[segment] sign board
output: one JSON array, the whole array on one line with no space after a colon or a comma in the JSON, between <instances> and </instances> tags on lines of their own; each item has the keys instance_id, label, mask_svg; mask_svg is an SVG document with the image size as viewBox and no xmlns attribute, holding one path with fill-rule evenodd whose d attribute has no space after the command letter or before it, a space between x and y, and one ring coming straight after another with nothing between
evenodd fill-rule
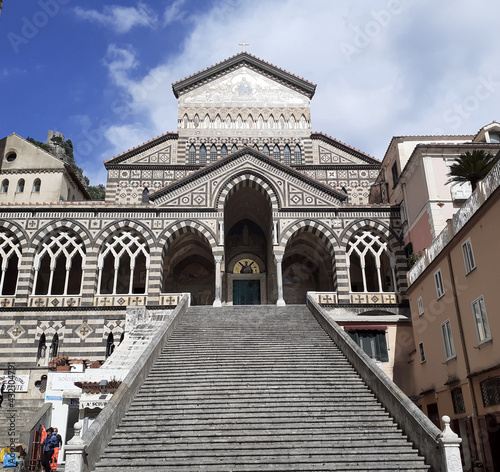
<instances>
[{"instance_id":1,"label":"sign board","mask_svg":"<svg viewBox=\"0 0 500 472\"><path fill-rule=\"evenodd\" d=\"M15 387L15 392L28 392L29 381L30 375L0 375L0 385L4 380L6 383L6 391L12 390L8 387L14 383Z\"/></svg>"}]
</instances>

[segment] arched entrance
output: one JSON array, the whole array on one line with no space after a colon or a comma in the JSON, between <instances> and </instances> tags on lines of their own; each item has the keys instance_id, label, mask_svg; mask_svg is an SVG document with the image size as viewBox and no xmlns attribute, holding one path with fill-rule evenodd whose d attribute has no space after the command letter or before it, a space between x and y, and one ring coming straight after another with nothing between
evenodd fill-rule
<instances>
[{"instance_id":1,"label":"arched entrance","mask_svg":"<svg viewBox=\"0 0 500 472\"><path fill-rule=\"evenodd\" d=\"M333 275L334 267L333 269L332 257L327 248L325 242L311 232L303 231L292 236L288 242L285 251L282 268L283 274L283 297L286 304L305 304L308 291L335 291Z\"/></svg>"},{"instance_id":2,"label":"arched entrance","mask_svg":"<svg viewBox=\"0 0 500 472\"><path fill-rule=\"evenodd\" d=\"M214 303L215 270L214 259L210 245L201 235L194 233L185 233L177 236L165 250L163 261L163 293L171 293L190 292L192 305L210 305Z\"/></svg>"},{"instance_id":3,"label":"arched entrance","mask_svg":"<svg viewBox=\"0 0 500 472\"><path fill-rule=\"evenodd\" d=\"M270 303L272 299L272 289L268 275L275 268L272 256L272 247L271 228L272 216L270 199L266 192L259 186L249 187L250 182L245 182L245 184L228 195L224 209L225 247L226 274L225 281L225 297L228 303L238 305L263 304Z\"/></svg>"}]
</instances>

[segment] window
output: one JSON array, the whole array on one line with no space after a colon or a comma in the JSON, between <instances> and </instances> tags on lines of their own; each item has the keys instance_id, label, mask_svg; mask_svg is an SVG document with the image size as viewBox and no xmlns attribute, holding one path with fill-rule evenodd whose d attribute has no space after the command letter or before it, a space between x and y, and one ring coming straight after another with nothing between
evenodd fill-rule
<instances>
[{"instance_id":1,"label":"window","mask_svg":"<svg viewBox=\"0 0 500 472\"><path fill-rule=\"evenodd\" d=\"M11 152L6 155L6 160L9 162L13 162L17 157L17 156L16 152Z\"/></svg>"},{"instance_id":2,"label":"window","mask_svg":"<svg viewBox=\"0 0 500 472\"><path fill-rule=\"evenodd\" d=\"M483 401L484 406L487 407L500 404L500 377L492 377L481 382L480 385Z\"/></svg>"},{"instance_id":3,"label":"window","mask_svg":"<svg viewBox=\"0 0 500 472\"><path fill-rule=\"evenodd\" d=\"M9 233L0 232L0 266L1 270L0 279L0 295L14 295L16 292L19 268L20 268L21 256L20 244L16 237Z\"/></svg>"},{"instance_id":4,"label":"window","mask_svg":"<svg viewBox=\"0 0 500 472\"><path fill-rule=\"evenodd\" d=\"M424 349L423 344L423 342L420 342L419 345L420 363L425 363L426 361Z\"/></svg>"},{"instance_id":5,"label":"window","mask_svg":"<svg viewBox=\"0 0 500 472\"><path fill-rule=\"evenodd\" d=\"M217 148L214 143L210 149L210 162L215 162L217 159Z\"/></svg>"},{"instance_id":6,"label":"window","mask_svg":"<svg viewBox=\"0 0 500 472\"><path fill-rule=\"evenodd\" d=\"M231 153L233 153L237 151L238 149L237 145L235 144L234 143L231 149Z\"/></svg>"},{"instance_id":7,"label":"window","mask_svg":"<svg viewBox=\"0 0 500 472\"><path fill-rule=\"evenodd\" d=\"M404 200L400 203L400 209L401 219L402 223L409 221L408 220L407 214L406 207Z\"/></svg>"},{"instance_id":8,"label":"window","mask_svg":"<svg viewBox=\"0 0 500 472\"><path fill-rule=\"evenodd\" d=\"M50 357L53 358L57 357L59 349L59 337L57 333L55 333L50 348Z\"/></svg>"},{"instance_id":9,"label":"window","mask_svg":"<svg viewBox=\"0 0 500 472\"><path fill-rule=\"evenodd\" d=\"M387 241L384 241L377 233L370 231L363 231L354 235L349 242L347 246L346 260L351 292L363 292L367 293L386 292L394 292L395 268L395 256L389 251Z\"/></svg>"},{"instance_id":10,"label":"window","mask_svg":"<svg viewBox=\"0 0 500 472\"><path fill-rule=\"evenodd\" d=\"M491 339L491 335L483 296L482 296L472 302L472 308L477 335L479 343L482 343Z\"/></svg>"},{"instance_id":11,"label":"window","mask_svg":"<svg viewBox=\"0 0 500 472\"><path fill-rule=\"evenodd\" d=\"M469 274L472 270L476 268L476 266L471 243L470 239L469 239L462 244L462 251L463 255L466 274Z\"/></svg>"},{"instance_id":12,"label":"window","mask_svg":"<svg viewBox=\"0 0 500 472\"><path fill-rule=\"evenodd\" d=\"M41 180L39 179L35 179L33 186L33 192L37 193L40 192L41 184Z\"/></svg>"},{"instance_id":13,"label":"window","mask_svg":"<svg viewBox=\"0 0 500 472\"><path fill-rule=\"evenodd\" d=\"M450 360L456 357L451 327L450 320L448 320L441 324L442 333L446 359L446 360Z\"/></svg>"},{"instance_id":14,"label":"window","mask_svg":"<svg viewBox=\"0 0 500 472\"><path fill-rule=\"evenodd\" d=\"M270 151L268 146L269 145L265 144L262 150L263 153L268 156L270 155Z\"/></svg>"},{"instance_id":15,"label":"window","mask_svg":"<svg viewBox=\"0 0 500 472\"><path fill-rule=\"evenodd\" d=\"M385 331L371 330L360 330L356 331L347 331L351 337L363 350L369 357L378 361L386 362L389 360Z\"/></svg>"},{"instance_id":16,"label":"window","mask_svg":"<svg viewBox=\"0 0 500 472\"><path fill-rule=\"evenodd\" d=\"M226 144L223 144L221 148L221 156L224 157L228 155L228 150Z\"/></svg>"},{"instance_id":17,"label":"window","mask_svg":"<svg viewBox=\"0 0 500 472\"><path fill-rule=\"evenodd\" d=\"M281 156L280 149L278 145L275 145L273 149L273 157L274 159L279 161Z\"/></svg>"},{"instance_id":18,"label":"window","mask_svg":"<svg viewBox=\"0 0 500 472\"><path fill-rule=\"evenodd\" d=\"M427 415L430 420L440 429L440 417L437 403L427 404Z\"/></svg>"},{"instance_id":19,"label":"window","mask_svg":"<svg viewBox=\"0 0 500 472\"><path fill-rule=\"evenodd\" d=\"M34 268L35 272L34 281L34 295L76 295L81 293L82 277L82 268L85 264L85 248L82 239L72 232L61 231L57 234L53 234L46 240L42 244L34 259Z\"/></svg>"},{"instance_id":20,"label":"window","mask_svg":"<svg viewBox=\"0 0 500 472\"><path fill-rule=\"evenodd\" d=\"M9 185L9 181L8 179L4 179L2 183L2 193L7 193L8 191Z\"/></svg>"},{"instance_id":21,"label":"window","mask_svg":"<svg viewBox=\"0 0 500 472\"><path fill-rule=\"evenodd\" d=\"M188 163L191 164L195 164L196 162L196 149L194 145L195 144L192 144L189 149L188 158Z\"/></svg>"},{"instance_id":22,"label":"window","mask_svg":"<svg viewBox=\"0 0 500 472\"><path fill-rule=\"evenodd\" d=\"M199 150L200 160L200 165L204 166L207 162L207 153L206 146L203 144L202 144Z\"/></svg>"},{"instance_id":23,"label":"window","mask_svg":"<svg viewBox=\"0 0 500 472\"><path fill-rule=\"evenodd\" d=\"M24 191L25 185L25 181L24 179L20 179L18 183L17 192L19 193L23 193Z\"/></svg>"},{"instance_id":24,"label":"window","mask_svg":"<svg viewBox=\"0 0 500 472\"><path fill-rule=\"evenodd\" d=\"M288 145L287 144L284 148L284 163L287 165L291 165L291 151Z\"/></svg>"},{"instance_id":25,"label":"window","mask_svg":"<svg viewBox=\"0 0 500 472\"><path fill-rule=\"evenodd\" d=\"M454 412L456 414L461 414L466 412L462 389L461 387L452 390L451 393L452 400Z\"/></svg>"},{"instance_id":26,"label":"window","mask_svg":"<svg viewBox=\"0 0 500 472\"><path fill-rule=\"evenodd\" d=\"M114 351L115 348L114 337L112 332L110 332L107 339L106 352L106 358L110 356Z\"/></svg>"},{"instance_id":27,"label":"window","mask_svg":"<svg viewBox=\"0 0 500 472\"><path fill-rule=\"evenodd\" d=\"M149 204L149 191L147 187L145 187L142 193L142 203Z\"/></svg>"},{"instance_id":28,"label":"window","mask_svg":"<svg viewBox=\"0 0 500 472\"><path fill-rule=\"evenodd\" d=\"M424 309L422 297L420 297L417 299L418 311L419 316L423 315L424 311Z\"/></svg>"},{"instance_id":29,"label":"window","mask_svg":"<svg viewBox=\"0 0 500 472\"><path fill-rule=\"evenodd\" d=\"M441 270L439 268L434 274L435 284L436 288L437 296L438 299L442 297L445 294L444 287Z\"/></svg>"},{"instance_id":30,"label":"window","mask_svg":"<svg viewBox=\"0 0 500 472\"><path fill-rule=\"evenodd\" d=\"M395 187L397 183L398 179L398 173L397 162L395 162L392 167L391 170L393 183L393 187Z\"/></svg>"},{"instance_id":31,"label":"window","mask_svg":"<svg viewBox=\"0 0 500 472\"><path fill-rule=\"evenodd\" d=\"M45 363L46 349L47 349L46 344L46 337L44 333L40 336L37 353L37 365L42 365Z\"/></svg>"},{"instance_id":32,"label":"window","mask_svg":"<svg viewBox=\"0 0 500 472\"><path fill-rule=\"evenodd\" d=\"M302 160L301 149L299 145L297 144L294 149L294 163L295 165L299 165L302 164Z\"/></svg>"},{"instance_id":33,"label":"window","mask_svg":"<svg viewBox=\"0 0 500 472\"><path fill-rule=\"evenodd\" d=\"M147 284L150 262L150 256L146 241L140 234L130 231L124 231L120 233L113 235L103 246L98 258L99 280L98 284L99 290L99 294L134 294L147 293Z\"/></svg>"}]
</instances>

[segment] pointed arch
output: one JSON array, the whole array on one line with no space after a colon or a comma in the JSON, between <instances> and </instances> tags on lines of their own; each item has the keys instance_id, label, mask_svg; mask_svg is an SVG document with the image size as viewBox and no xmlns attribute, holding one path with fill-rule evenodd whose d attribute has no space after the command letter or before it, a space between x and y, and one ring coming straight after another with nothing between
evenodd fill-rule
<instances>
[{"instance_id":1,"label":"pointed arch","mask_svg":"<svg viewBox=\"0 0 500 472\"><path fill-rule=\"evenodd\" d=\"M55 333L52 339L51 345L50 348L50 353L49 357L54 358L58 356L59 350L59 337L58 333Z\"/></svg>"},{"instance_id":2,"label":"pointed arch","mask_svg":"<svg viewBox=\"0 0 500 472\"><path fill-rule=\"evenodd\" d=\"M203 126L204 129L210 129L211 127L211 123L210 116L207 114L206 114L204 119Z\"/></svg>"},{"instance_id":3,"label":"pointed arch","mask_svg":"<svg viewBox=\"0 0 500 472\"><path fill-rule=\"evenodd\" d=\"M268 128L270 129L274 129L275 127L275 121L273 116L272 113L269 117L268 122Z\"/></svg>"},{"instance_id":4,"label":"pointed arch","mask_svg":"<svg viewBox=\"0 0 500 472\"><path fill-rule=\"evenodd\" d=\"M217 159L217 148L215 144L212 144L211 148L210 149L210 162L215 162Z\"/></svg>"},{"instance_id":5,"label":"pointed arch","mask_svg":"<svg viewBox=\"0 0 500 472\"><path fill-rule=\"evenodd\" d=\"M105 357L107 358L114 352L115 346L114 340L114 336L112 332L111 331L108 335L106 345L106 350Z\"/></svg>"},{"instance_id":6,"label":"pointed arch","mask_svg":"<svg viewBox=\"0 0 500 472\"><path fill-rule=\"evenodd\" d=\"M292 238L303 232L310 232L317 236L323 241L324 241L328 249L329 254L334 257L336 248L339 249L339 243L335 234L331 229L331 228L320 221L314 220L301 220L286 228L281 232L280 246L285 247Z\"/></svg>"},{"instance_id":7,"label":"pointed arch","mask_svg":"<svg viewBox=\"0 0 500 472\"><path fill-rule=\"evenodd\" d=\"M284 146L283 153L283 162L287 165L291 165L291 151L289 146L288 144Z\"/></svg>"},{"instance_id":8,"label":"pointed arch","mask_svg":"<svg viewBox=\"0 0 500 472\"><path fill-rule=\"evenodd\" d=\"M278 128L281 129L285 129L286 127L286 123L285 119L283 115L280 115L278 122Z\"/></svg>"},{"instance_id":9,"label":"pointed arch","mask_svg":"<svg viewBox=\"0 0 500 472\"><path fill-rule=\"evenodd\" d=\"M221 157L224 157L228 155L228 150L226 144L223 144L221 148Z\"/></svg>"},{"instance_id":10,"label":"pointed arch","mask_svg":"<svg viewBox=\"0 0 500 472\"><path fill-rule=\"evenodd\" d=\"M188 164L196 164L196 148L194 144L191 144L190 148L189 146L188 157Z\"/></svg>"},{"instance_id":11,"label":"pointed arch","mask_svg":"<svg viewBox=\"0 0 500 472\"><path fill-rule=\"evenodd\" d=\"M21 266L21 246L17 237L9 231L0 231L0 267L1 271L0 280L0 295L15 295L17 288L17 283Z\"/></svg>"},{"instance_id":12,"label":"pointed arch","mask_svg":"<svg viewBox=\"0 0 500 472\"><path fill-rule=\"evenodd\" d=\"M193 121L193 124L194 128L198 128L200 125L200 120L198 114L195 114Z\"/></svg>"},{"instance_id":13,"label":"pointed arch","mask_svg":"<svg viewBox=\"0 0 500 472\"><path fill-rule=\"evenodd\" d=\"M202 144L199 149L199 163L201 166L205 166L207 163L207 150L205 144Z\"/></svg>"},{"instance_id":14,"label":"pointed arch","mask_svg":"<svg viewBox=\"0 0 500 472\"><path fill-rule=\"evenodd\" d=\"M213 233L205 225L193 220L183 220L177 222L165 229L158 239L158 243L159 247L163 247L167 246L177 237L181 234L188 233L193 233L197 234L207 241L213 251L217 246L217 242Z\"/></svg>"},{"instance_id":15,"label":"pointed arch","mask_svg":"<svg viewBox=\"0 0 500 472\"><path fill-rule=\"evenodd\" d=\"M294 148L294 164L297 165L301 165L302 163L302 153L301 148L299 144L296 144Z\"/></svg>"},{"instance_id":16,"label":"pointed arch","mask_svg":"<svg viewBox=\"0 0 500 472\"><path fill-rule=\"evenodd\" d=\"M272 156L275 160L280 161L281 157L281 152L279 147L278 144L275 144L273 148L273 156Z\"/></svg>"},{"instance_id":17,"label":"pointed arch","mask_svg":"<svg viewBox=\"0 0 500 472\"><path fill-rule=\"evenodd\" d=\"M243 121L241 115L242 114L239 114L236 119L236 128L238 129L242 129L243 127Z\"/></svg>"},{"instance_id":18,"label":"pointed arch","mask_svg":"<svg viewBox=\"0 0 500 472\"><path fill-rule=\"evenodd\" d=\"M294 115L292 114L290 118L289 123L290 126L288 126L292 129L295 129L296 127L296 120Z\"/></svg>"},{"instance_id":19,"label":"pointed arch","mask_svg":"<svg viewBox=\"0 0 500 472\"><path fill-rule=\"evenodd\" d=\"M214 124L214 128L219 129L222 127L222 121L219 114L217 114L215 120Z\"/></svg>"},{"instance_id":20,"label":"pointed arch","mask_svg":"<svg viewBox=\"0 0 500 472\"><path fill-rule=\"evenodd\" d=\"M23 193L25 188L25 181L24 179L20 179L18 182L17 187L17 192L19 193Z\"/></svg>"},{"instance_id":21,"label":"pointed arch","mask_svg":"<svg viewBox=\"0 0 500 472\"><path fill-rule=\"evenodd\" d=\"M184 130L189 128L189 119L187 114L184 114L182 121Z\"/></svg>"},{"instance_id":22,"label":"pointed arch","mask_svg":"<svg viewBox=\"0 0 500 472\"><path fill-rule=\"evenodd\" d=\"M3 193L7 193L9 188L9 181L8 179L4 179L2 182L1 191Z\"/></svg>"},{"instance_id":23,"label":"pointed arch","mask_svg":"<svg viewBox=\"0 0 500 472\"><path fill-rule=\"evenodd\" d=\"M306 129L307 127L307 121L305 115L301 115L299 128L302 129Z\"/></svg>"},{"instance_id":24,"label":"pointed arch","mask_svg":"<svg viewBox=\"0 0 500 472\"><path fill-rule=\"evenodd\" d=\"M262 114L260 114L257 121L257 128L259 129L263 129L264 127L264 120Z\"/></svg>"},{"instance_id":25,"label":"pointed arch","mask_svg":"<svg viewBox=\"0 0 500 472\"><path fill-rule=\"evenodd\" d=\"M230 114L229 113L226 117L225 122L225 128L227 129L231 129L232 127L232 119Z\"/></svg>"},{"instance_id":26,"label":"pointed arch","mask_svg":"<svg viewBox=\"0 0 500 472\"><path fill-rule=\"evenodd\" d=\"M270 150L268 145L266 144L263 146L262 153L268 156L270 156Z\"/></svg>"},{"instance_id":27,"label":"pointed arch","mask_svg":"<svg viewBox=\"0 0 500 472\"><path fill-rule=\"evenodd\" d=\"M253 129L254 127L254 121L252 115L253 114L249 114L248 118L247 119L247 128L249 129Z\"/></svg>"},{"instance_id":28,"label":"pointed arch","mask_svg":"<svg viewBox=\"0 0 500 472\"><path fill-rule=\"evenodd\" d=\"M231 151L231 153L233 153L237 151L238 149L238 147L236 143L235 142L232 146Z\"/></svg>"}]
</instances>

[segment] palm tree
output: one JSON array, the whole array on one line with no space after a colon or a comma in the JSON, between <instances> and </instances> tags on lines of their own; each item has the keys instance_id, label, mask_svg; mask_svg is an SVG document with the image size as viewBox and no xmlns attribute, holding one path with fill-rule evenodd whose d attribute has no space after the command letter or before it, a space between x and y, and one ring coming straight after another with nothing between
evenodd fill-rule
<instances>
[{"instance_id":1,"label":"palm tree","mask_svg":"<svg viewBox=\"0 0 500 472\"><path fill-rule=\"evenodd\" d=\"M495 156L482 150L473 150L472 153L468 151L460 155L450 167L447 184L457 182L461 183L466 182L470 182L473 192L476 188L478 182L484 179L499 159L500 157L500 153Z\"/></svg>"}]
</instances>

